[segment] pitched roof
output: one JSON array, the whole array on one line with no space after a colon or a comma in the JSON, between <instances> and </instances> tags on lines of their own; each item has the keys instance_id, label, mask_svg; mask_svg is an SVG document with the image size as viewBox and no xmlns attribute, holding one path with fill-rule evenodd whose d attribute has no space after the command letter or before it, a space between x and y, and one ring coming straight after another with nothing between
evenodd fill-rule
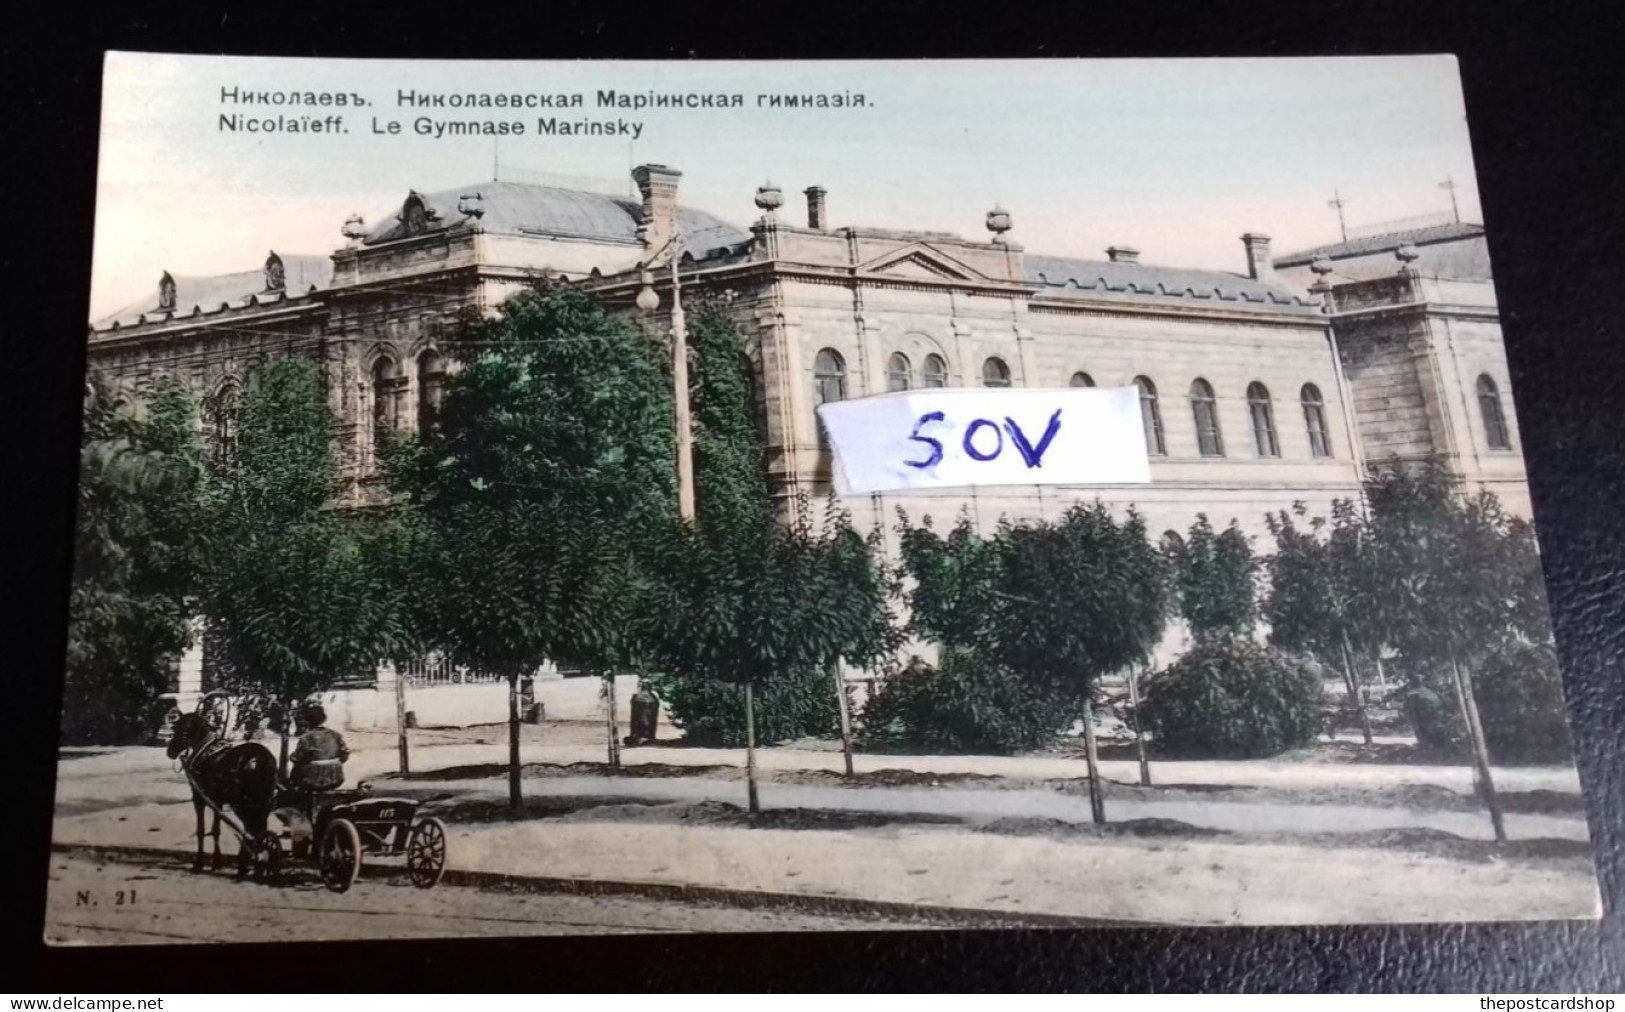
<instances>
[{"instance_id":1,"label":"pitched roof","mask_svg":"<svg viewBox=\"0 0 1625 1012\"><path fill-rule=\"evenodd\" d=\"M1420 246L1480 237L1485 233L1483 225L1464 222L1453 222L1442 224L1356 238L1276 257L1274 263L1281 267L1306 265L1315 258L1324 256L1332 260L1390 252L1404 245Z\"/></svg>"},{"instance_id":2,"label":"pitched roof","mask_svg":"<svg viewBox=\"0 0 1625 1012\"><path fill-rule=\"evenodd\" d=\"M1098 261L1028 254L1024 259L1028 282L1042 286L1039 294L1063 297L1080 296L1132 299L1154 298L1245 303L1247 308L1289 312L1319 312L1319 303L1302 298L1288 289L1227 272L1168 267L1119 261Z\"/></svg>"},{"instance_id":3,"label":"pitched roof","mask_svg":"<svg viewBox=\"0 0 1625 1012\"><path fill-rule=\"evenodd\" d=\"M245 308L257 300L258 304L303 298L312 291L327 288L331 283L334 268L331 258L323 255L279 254L284 270L284 289L277 291L267 289L264 269L209 276L172 276L175 286L175 302L172 310L160 309L158 285L142 299L94 321L92 327L97 330L163 321L168 318L217 313L225 309Z\"/></svg>"},{"instance_id":4,"label":"pitched roof","mask_svg":"<svg viewBox=\"0 0 1625 1012\"><path fill-rule=\"evenodd\" d=\"M464 195L479 194L483 212L476 222L487 231L572 238L630 244L637 241L637 230L642 214L642 202L600 193L515 182L489 181L420 195L429 214L431 231L438 231L476 221L457 209ZM681 207L677 210L677 223L688 251L699 259L714 250L750 240L749 234L707 212ZM362 243L372 245L403 238L409 234L397 208L376 219Z\"/></svg>"}]
</instances>

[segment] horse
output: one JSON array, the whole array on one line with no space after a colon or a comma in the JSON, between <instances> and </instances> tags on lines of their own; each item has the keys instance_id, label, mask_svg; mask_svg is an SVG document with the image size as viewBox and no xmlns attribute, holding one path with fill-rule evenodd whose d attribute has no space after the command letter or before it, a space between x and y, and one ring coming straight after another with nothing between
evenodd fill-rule
<instances>
[{"instance_id":1,"label":"horse","mask_svg":"<svg viewBox=\"0 0 1625 1012\"><path fill-rule=\"evenodd\" d=\"M256 742L231 744L214 732L199 713L182 714L175 722L167 749L168 758L179 759L188 776L196 818L197 849L192 871L204 870L204 808L208 806L214 809L212 870L219 870L221 864L220 829L222 809L230 808L245 832L239 856L238 876L243 878L251 868L254 847L265 837L277 787L277 761L268 748Z\"/></svg>"}]
</instances>

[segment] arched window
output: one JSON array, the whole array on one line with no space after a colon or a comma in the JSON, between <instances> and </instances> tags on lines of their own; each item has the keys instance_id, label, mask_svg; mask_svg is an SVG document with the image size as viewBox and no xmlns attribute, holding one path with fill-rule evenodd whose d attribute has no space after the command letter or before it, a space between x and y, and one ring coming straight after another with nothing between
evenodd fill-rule
<instances>
[{"instance_id":1,"label":"arched window","mask_svg":"<svg viewBox=\"0 0 1625 1012\"><path fill-rule=\"evenodd\" d=\"M217 390L209 406L209 423L211 448L217 460L226 460L235 451L238 427L238 409L241 390L239 384L233 379L228 379Z\"/></svg>"},{"instance_id":2,"label":"arched window","mask_svg":"<svg viewBox=\"0 0 1625 1012\"><path fill-rule=\"evenodd\" d=\"M1511 449L1510 436L1497 385L1488 374L1480 374L1477 383L1477 391L1488 444L1490 449L1506 450Z\"/></svg>"},{"instance_id":3,"label":"arched window","mask_svg":"<svg viewBox=\"0 0 1625 1012\"><path fill-rule=\"evenodd\" d=\"M436 350L428 349L419 356L417 367L418 389L417 393L418 425L419 432L427 432L441 401L445 379L444 361Z\"/></svg>"},{"instance_id":4,"label":"arched window","mask_svg":"<svg viewBox=\"0 0 1625 1012\"><path fill-rule=\"evenodd\" d=\"M887 392L905 391L911 389L911 365L908 358L901 353L894 353L889 357L887 372Z\"/></svg>"},{"instance_id":5,"label":"arched window","mask_svg":"<svg viewBox=\"0 0 1625 1012\"><path fill-rule=\"evenodd\" d=\"M1096 386L1094 379L1086 372L1079 371L1073 374L1069 382L1069 386L1075 388L1091 388Z\"/></svg>"},{"instance_id":6,"label":"arched window","mask_svg":"<svg viewBox=\"0 0 1625 1012\"><path fill-rule=\"evenodd\" d=\"M1280 452L1273 414L1273 408L1269 392L1262 383L1254 382L1247 387L1247 396L1256 453L1260 457L1280 457Z\"/></svg>"},{"instance_id":7,"label":"arched window","mask_svg":"<svg viewBox=\"0 0 1625 1012\"><path fill-rule=\"evenodd\" d=\"M983 386L990 388L1006 388L1011 386L1011 375L1008 365L1001 359L997 357L990 357L984 362L983 371Z\"/></svg>"},{"instance_id":8,"label":"arched window","mask_svg":"<svg viewBox=\"0 0 1625 1012\"><path fill-rule=\"evenodd\" d=\"M922 369L922 385L927 388L945 388L947 384L948 373L946 361L940 356L935 354L930 354L925 359Z\"/></svg>"},{"instance_id":9,"label":"arched window","mask_svg":"<svg viewBox=\"0 0 1625 1012\"><path fill-rule=\"evenodd\" d=\"M375 446L382 446L396 427L396 407L397 373L394 361L386 357L381 357L375 363L372 370L373 420L373 440Z\"/></svg>"},{"instance_id":10,"label":"arched window","mask_svg":"<svg viewBox=\"0 0 1625 1012\"><path fill-rule=\"evenodd\" d=\"M840 354L832 349L826 348L819 351L816 356L814 369L815 387L815 404L820 405L846 399L847 395L846 370L844 360Z\"/></svg>"},{"instance_id":11,"label":"arched window","mask_svg":"<svg viewBox=\"0 0 1625 1012\"><path fill-rule=\"evenodd\" d=\"M1215 396L1211 385L1199 377L1190 387L1190 398L1197 432L1199 451L1202 456L1215 457L1224 455L1224 451Z\"/></svg>"},{"instance_id":12,"label":"arched window","mask_svg":"<svg viewBox=\"0 0 1625 1012\"><path fill-rule=\"evenodd\" d=\"M1166 449L1163 426L1156 388L1153 382L1145 376L1136 376L1133 383L1138 389L1147 454L1166 455Z\"/></svg>"},{"instance_id":13,"label":"arched window","mask_svg":"<svg viewBox=\"0 0 1625 1012\"><path fill-rule=\"evenodd\" d=\"M1323 396L1315 384L1306 384L1302 389L1300 397L1312 455L1318 458L1327 458L1332 457Z\"/></svg>"}]
</instances>

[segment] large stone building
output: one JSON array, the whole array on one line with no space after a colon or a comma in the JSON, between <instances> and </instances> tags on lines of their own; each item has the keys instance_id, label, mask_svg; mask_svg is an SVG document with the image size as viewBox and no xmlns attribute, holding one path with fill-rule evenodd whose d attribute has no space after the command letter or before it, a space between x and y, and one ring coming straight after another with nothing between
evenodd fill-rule
<instances>
[{"instance_id":1,"label":"large stone building","mask_svg":"<svg viewBox=\"0 0 1625 1012\"><path fill-rule=\"evenodd\" d=\"M441 389L447 328L469 306L486 312L542 274L580 283L668 340L674 273L683 296L718 293L746 337L765 419L772 486L781 497L828 493L830 461L814 416L819 403L919 386L1137 386L1151 468L1150 485L1026 488L868 496L846 504L859 524L889 527L898 508L947 523L967 509L978 522L1054 516L1075 500L1138 507L1155 532L1185 530L1199 512L1261 535L1264 515L1300 502L1323 514L1336 499L1357 496L1366 459L1437 457L1525 513L1528 503L1481 228L1467 227L1367 238L1273 260L1267 235L1241 235L1235 273L1146 264L1129 245L1112 246L1099 261L1030 254L1013 240L1012 215L996 208L984 217L990 238L832 226L826 191L808 187L804 219L787 221L780 190L763 186L754 197L759 218L746 230L677 203L680 172L649 164L634 171L642 200L512 182L489 182L433 193L412 192L380 219L344 223L347 245L326 258L270 254L262 271L203 279L162 277L155 296L91 325L89 363L102 382L134 400L157 374L179 375L203 398L216 439L230 440L234 402L252 364L272 354L305 354L326 363L333 407L343 421L348 475L364 491L380 435L412 424ZM637 296L653 283L659 308L639 310Z\"/></svg>"}]
</instances>

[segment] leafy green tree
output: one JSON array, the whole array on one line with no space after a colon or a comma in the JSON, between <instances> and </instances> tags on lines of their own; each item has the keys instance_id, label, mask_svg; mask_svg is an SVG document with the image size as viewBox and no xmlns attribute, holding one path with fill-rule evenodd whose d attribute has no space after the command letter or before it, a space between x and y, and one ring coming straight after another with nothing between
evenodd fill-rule
<instances>
[{"instance_id":1,"label":"leafy green tree","mask_svg":"<svg viewBox=\"0 0 1625 1012\"><path fill-rule=\"evenodd\" d=\"M507 300L493 320L470 320L448 348L458 361L426 433L398 448L391 464L391 484L415 509L431 546L424 576L433 590L432 614L418 614L430 629L422 635L465 665L504 676L509 684L509 803L519 806L519 682L548 660L580 663L607 674L637 661L643 653L637 637L643 579L635 562L641 544L676 510L671 395L658 348L635 326L610 316L579 289L543 285Z\"/></svg>"},{"instance_id":2,"label":"leafy green tree","mask_svg":"<svg viewBox=\"0 0 1625 1012\"><path fill-rule=\"evenodd\" d=\"M1368 533L1352 502L1340 499L1332 504L1332 521L1317 517L1304 522L1308 512L1301 502L1292 510L1265 517L1277 547L1266 563L1269 578L1262 613L1269 625L1272 646L1307 654L1342 671L1350 705L1355 711L1367 745L1373 738L1357 664L1357 657L1378 658L1383 644L1370 620L1369 596L1373 585Z\"/></svg>"},{"instance_id":3,"label":"leafy green tree","mask_svg":"<svg viewBox=\"0 0 1625 1012\"><path fill-rule=\"evenodd\" d=\"M1161 636L1167 619L1161 565L1140 516L1132 511L1121 524L1098 502L1091 506L1074 506L1058 521L1018 525L1002 524L991 538L978 537L964 518L945 539L926 526L902 525L902 555L915 587L910 598L915 631L951 650L974 652L975 658L944 661L960 679L977 665L984 682L1009 671L1025 686L989 697L1008 700L1015 714L1027 712L1029 701L1051 700L1083 718L1095 819L1105 821L1092 722L1092 698L1101 677L1145 661ZM949 688L956 683L939 677L937 683Z\"/></svg>"},{"instance_id":4,"label":"leafy green tree","mask_svg":"<svg viewBox=\"0 0 1625 1012\"><path fill-rule=\"evenodd\" d=\"M1215 533L1207 516L1200 513L1185 538L1169 547L1175 602L1194 639L1200 643L1251 636L1256 623L1258 561L1253 554L1249 540L1234 520L1224 531Z\"/></svg>"},{"instance_id":5,"label":"leafy green tree","mask_svg":"<svg viewBox=\"0 0 1625 1012\"><path fill-rule=\"evenodd\" d=\"M225 679L238 693L259 697L283 714L292 713L297 703L389 656L403 635L399 598L384 577L383 560L390 543L376 516L342 506L337 423L331 412L320 366L291 356L272 360L253 373L241 401L236 448L207 475L202 504L201 599L204 613L224 651ZM283 722L282 765L287 761L287 726Z\"/></svg>"},{"instance_id":6,"label":"leafy green tree","mask_svg":"<svg viewBox=\"0 0 1625 1012\"><path fill-rule=\"evenodd\" d=\"M1102 677L1146 662L1164 630L1166 611L1160 565L1141 516L1132 509L1122 523L1117 522L1103 503L1072 506L1060 521L1011 528L1006 539L1003 595L1010 604L1000 638L1000 657L1010 667L1057 689L1081 711L1090 776L1092 814L1098 824L1106 820L1093 727L1093 696Z\"/></svg>"},{"instance_id":7,"label":"leafy green tree","mask_svg":"<svg viewBox=\"0 0 1625 1012\"><path fill-rule=\"evenodd\" d=\"M1002 527L992 539L978 535L968 515L962 514L946 536L937 533L928 516L916 527L900 509L898 531L902 566L913 585L908 595L911 629L921 637L948 648L988 651L998 642L1008 601L1002 591L1004 558L1002 538L1008 530Z\"/></svg>"},{"instance_id":8,"label":"leafy green tree","mask_svg":"<svg viewBox=\"0 0 1625 1012\"><path fill-rule=\"evenodd\" d=\"M1522 645L1550 645L1537 550L1529 526L1506 515L1493 495L1463 496L1459 481L1439 465L1419 468L1391 462L1375 469L1366 485L1372 557L1374 619L1413 675L1437 669L1447 672L1472 742L1479 789L1490 811L1498 840L1505 840L1504 822L1490 771L1490 758L1474 685L1474 671ZM1439 701L1448 709L1448 689Z\"/></svg>"},{"instance_id":9,"label":"leafy green tree","mask_svg":"<svg viewBox=\"0 0 1625 1012\"><path fill-rule=\"evenodd\" d=\"M871 543L855 533L844 513L827 512L822 527L815 529L804 501L787 523L772 521L741 527L723 527L702 516L698 524L677 523L652 556L652 593L645 612L648 634L663 670L677 677L726 683L743 688L750 811L759 811L756 770L754 698L759 687L796 680L798 673L823 669L843 659L856 664L868 663L886 647L879 631L890 625L876 615L885 609L884 583Z\"/></svg>"},{"instance_id":10,"label":"leafy green tree","mask_svg":"<svg viewBox=\"0 0 1625 1012\"><path fill-rule=\"evenodd\" d=\"M153 731L157 700L167 687L171 667L191 641L192 602L197 551L196 520L203 461L196 434L196 405L177 382L157 383L141 418L119 415L110 406L106 391L96 390L85 405L63 713L63 740L71 743L110 744L141 740Z\"/></svg>"},{"instance_id":11,"label":"leafy green tree","mask_svg":"<svg viewBox=\"0 0 1625 1012\"><path fill-rule=\"evenodd\" d=\"M720 305L704 304L688 316L691 367L689 371L697 516L723 527L756 526L774 519L774 508L768 489L763 425L753 398L752 365L746 357L743 339Z\"/></svg>"}]
</instances>

